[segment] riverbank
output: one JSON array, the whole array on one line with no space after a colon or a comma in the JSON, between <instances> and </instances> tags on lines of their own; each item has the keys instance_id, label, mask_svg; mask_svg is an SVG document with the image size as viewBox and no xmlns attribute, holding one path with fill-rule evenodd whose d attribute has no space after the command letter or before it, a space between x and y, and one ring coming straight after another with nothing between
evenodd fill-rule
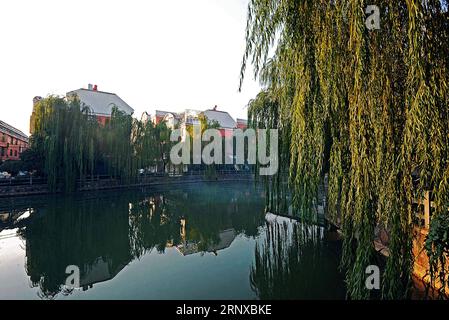
<instances>
[{"instance_id":1,"label":"riverbank","mask_svg":"<svg viewBox=\"0 0 449 320\"><path fill-rule=\"evenodd\" d=\"M199 175L188 175L190 174L171 176L167 175L161 176L152 176L141 179L136 183L124 184L115 179L104 179L86 182L78 188L77 192L85 192L105 190L124 189L131 189L151 186L172 185L186 183L208 182L225 181L254 181L254 173L221 173L213 176ZM0 186L0 198L29 196L36 195L43 195L55 193L62 193L62 189L57 189L56 192L51 192L49 189L47 184L31 184L29 185L6 185Z\"/></svg>"},{"instance_id":2,"label":"riverbank","mask_svg":"<svg viewBox=\"0 0 449 320\"><path fill-rule=\"evenodd\" d=\"M414 261L412 277L413 283L413 289L411 293L413 299L438 299L438 295L442 285L437 278L431 283L429 260L425 247L425 242L429 229L424 227L415 227L412 252L414 257ZM390 256L389 241L389 232L384 228L377 226L375 232L374 246L377 253L382 258L386 259ZM326 221L335 228L339 239L343 238L340 226L331 217L326 217ZM449 296L449 290L447 287L444 291L447 296Z\"/></svg>"}]
</instances>

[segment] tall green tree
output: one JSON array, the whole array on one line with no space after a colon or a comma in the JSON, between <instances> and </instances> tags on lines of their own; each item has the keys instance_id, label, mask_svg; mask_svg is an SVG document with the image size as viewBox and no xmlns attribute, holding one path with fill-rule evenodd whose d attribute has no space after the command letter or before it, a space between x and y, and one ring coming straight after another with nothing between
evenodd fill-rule
<instances>
[{"instance_id":1,"label":"tall green tree","mask_svg":"<svg viewBox=\"0 0 449 320\"><path fill-rule=\"evenodd\" d=\"M90 118L88 112L88 108L82 108L78 100L67 101L59 97L51 96L40 101L35 108L35 119L34 125L35 131L32 137L32 148L44 156L44 171L48 178L48 185L51 190L56 190L58 179L62 179L65 191L70 192L76 189L76 180L90 173L94 170L95 153L94 146L95 134L98 128L96 121Z\"/></svg>"}]
</instances>

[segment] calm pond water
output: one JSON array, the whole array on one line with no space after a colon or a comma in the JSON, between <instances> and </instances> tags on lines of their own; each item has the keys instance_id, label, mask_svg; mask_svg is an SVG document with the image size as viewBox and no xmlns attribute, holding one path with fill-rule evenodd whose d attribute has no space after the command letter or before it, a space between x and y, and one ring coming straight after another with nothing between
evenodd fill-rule
<instances>
[{"instance_id":1,"label":"calm pond water","mask_svg":"<svg viewBox=\"0 0 449 320\"><path fill-rule=\"evenodd\" d=\"M345 295L343 277L338 271L340 243L330 240L323 227L305 227L293 220L264 213L264 192L250 183L207 183L177 186L169 189L124 191L68 196L4 199L0 201L0 299L305 299L343 299ZM78 266L80 271L80 289L71 289L66 286L66 268L70 265Z\"/></svg>"}]
</instances>

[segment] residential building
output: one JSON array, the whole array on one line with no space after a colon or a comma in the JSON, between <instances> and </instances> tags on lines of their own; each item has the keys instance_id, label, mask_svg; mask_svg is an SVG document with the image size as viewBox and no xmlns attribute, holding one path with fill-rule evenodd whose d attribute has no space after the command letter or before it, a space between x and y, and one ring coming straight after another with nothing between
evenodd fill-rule
<instances>
[{"instance_id":1,"label":"residential building","mask_svg":"<svg viewBox=\"0 0 449 320\"><path fill-rule=\"evenodd\" d=\"M199 124L199 117L202 113L210 122L216 121L219 126L218 130L220 131L222 137L227 137L231 136L236 128L246 129L247 125L246 120L240 119L236 122L227 111L219 111L217 105L214 108L203 111L187 109L184 112L178 113L167 111L156 110L155 114L152 118L153 123L157 124L164 121L171 130L178 126L183 137L185 136L186 128L195 124Z\"/></svg>"},{"instance_id":2,"label":"residential building","mask_svg":"<svg viewBox=\"0 0 449 320\"><path fill-rule=\"evenodd\" d=\"M114 107L117 107L118 109L126 114L131 115L134 113L134 109L130 107L127 103L116 94L107 92L99 91L97 85L93 85L89 84L87 89L82 88L77 90L71 91L66 94L67 98L70 99L76 97L80 100L81 104L89 108L92 115L96 117L97 121L104 126L111 117L112 111Z\"/></svg>"},{"instance_id":3,"label":"residential building","mask_svg":"<svg viewBox=\"0 0 449 320\"><path fill-rule=\"evenodd\" d=\"M166 114L170 112L158 110L156 110L155 114L152 118L152 121L155 125L161 123L159 122L163 121Z\"/></svg>"},{"instance_id":4,"label":"residential building","mask_svg":"<svg viewBox=\"0 0 449 320\"><path fill-rule=\"evenodd\" d=\"M184 113L179 113L166 111L156 110L155 116L151 117L153 124L157 125L162 122L165 122L167 126L168 127L173 130L177 125L181 123L184 117Z\"/></svg>"},{"instance_id":5,"label":"residential building","mask_svg":"<svg viewBox=\"0 0 449 320\"><path fill-rule=\"evenodd\" d=\"M164 120L168 128L172 129L172 130L176 128L182 122L184 114L177 113L171 112L167 112L163 119Z\"/></svg>"},{"instance_id":6,"label":"residential building","mask_svg":"<svg viewBox=\"0 0 449 320\"><path fill-rule=\"evenodd\" d=\"M181 113L179 116L179 127L181 131L182 140L184 141L186 136L187 129L195 125L200 125L199 115L201 114L201 111L190 109L186 109L185 112Z\"/></svg>"},{"instance_id":7,"label":"residential building","mask_svg":"<svg viewBox=\"0 0 449 320\"><path fill-rule=\"evenodd\" d=\"M21 131L4 122L0 120L0 161L11 160L20 160L20 154L28 148L29 144L29 140L28 136Z\"/></svg>"},{"instance_id":8,"label":"residential building","mask_svg":"<svg viewBox=\"0 0 449 320\"><path fill-rule=\"evenodd\" d=\"M151 121L151 115L149 113L145 112L143 112L141 117L141 121L146 124L147 122Z\"/></svg>"},{"instance_id":9,"label":"residential building","mask_svg":"<svg viewBox=\"0 0 449 320\"><path fill-rule=\"evenodd\" d=\"M222 111L218 111L216 105L213 109L207 110L203 112L203 113L210 122L216 121L219 125L219 130L221 134L222 137L229 137L233 135L234 129L238 128L237 127L237 124L234 119L230 116L228 112Z\"/></svg>"},{"instance_id":10,"label":"residential building","mask_svg":"<svg viewBox=\"0 0 449 320\"><path fill-rule=\"evenodd\" d=\"M113 108L116 107L126 114L131 115L134 113L134 109L130 107L127 103L116 94L114 93L99 91L97 85L89 84L87 89L82 88L68 92L65 97L69 100L76 98L80 99L81 106L89 108L90 114L95 117L100 124L105 125L111 117ZM30 133L33 134L34 128L35 107L43 98L37 95L33 100L33 111L30 120Z\"/></svg>"},{"instance_id":11,"label":"residential building","mask_svg":"<svg viewBox=\"0 0 449 320\"><path fill-rule=\"evenodd\" d=\"M247 129L247 120L243 119L241 119L237 118L237 128L240 129L244 130Z\"/></svg>"},{"instance_id":12,"label":"residential building","mask_svg":"<svg viewBox=\"0 0 449 320\"><path fill-rule=\"evenodd\" d=\"M156 110L155 114L152 118L153 123L156 125L164 121L169 129L174 130L172 129L179 128L181 131L181 137L185 138L186 129L190 126L201 123L199 121L199 116L201 113L201 111L190 109L185 109L185 111L180 113L173 112L167 111Z\"/></svg>"}]
</instances>

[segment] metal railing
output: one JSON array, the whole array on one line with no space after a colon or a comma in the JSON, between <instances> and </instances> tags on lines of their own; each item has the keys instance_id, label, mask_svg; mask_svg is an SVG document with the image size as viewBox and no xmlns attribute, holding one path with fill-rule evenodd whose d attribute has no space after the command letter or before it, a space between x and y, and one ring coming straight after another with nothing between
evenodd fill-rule
<instances>
[{"instance_id":1,"label":"metal railing","mask_svg":"<svg viewBox=\"0 0 449 320\"><path fill-rule=\"evenodd\" d=\"M6 186L10 185L13 186L28 185L45 184L47 181L47 179L42 177L35 177L29 176L27 177L18 177L4 178L0 178L0 187L2 186Z\"/></svg>"}]
</instances>

